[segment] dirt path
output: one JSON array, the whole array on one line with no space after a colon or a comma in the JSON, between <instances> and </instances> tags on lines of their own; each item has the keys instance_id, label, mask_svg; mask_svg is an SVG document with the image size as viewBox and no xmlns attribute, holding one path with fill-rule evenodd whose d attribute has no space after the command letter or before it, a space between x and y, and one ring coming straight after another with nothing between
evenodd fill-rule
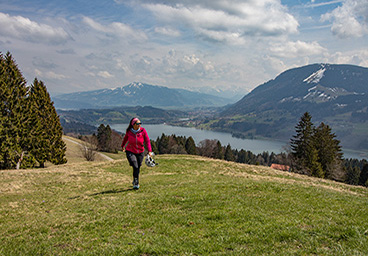
<instances>
[{"instance_id":1,"label":"dirt path","mask_svg":"<svg viewBox=\"0 0 368 256\"><path fill-rule=\"evenodd\" d=\"M78 142L68 138L64 136L63 139L75 144L80 145L78 146L84 147L84 145ZM110 157L103 154L99 152L95 152L103 158L109 161L113 161L115 159L110 158Z\"/></svg>"}]
</instances>

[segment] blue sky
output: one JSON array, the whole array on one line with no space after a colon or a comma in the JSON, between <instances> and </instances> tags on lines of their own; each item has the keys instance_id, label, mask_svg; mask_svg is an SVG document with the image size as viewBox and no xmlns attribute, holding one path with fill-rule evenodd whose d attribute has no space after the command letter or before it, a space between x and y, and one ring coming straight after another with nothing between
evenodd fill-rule
<instances>
[{"instance_id":1,"label":"blue sky","mask_svg":"<svg viewBox=\"0 0 368 256\"><path fill-rule=\"evenodd\" d=\"M141 82L175 88L192 88L207 87L223 89L235 88L245 93L290 68L316 63L352 64L368 67L368 0L169 0L25 0L0 0L0 52L5 53L9 50L29 83L36 77L44 82L52 95L80 91L119 87L134 82Z\"/></svg>"}]
</instances>

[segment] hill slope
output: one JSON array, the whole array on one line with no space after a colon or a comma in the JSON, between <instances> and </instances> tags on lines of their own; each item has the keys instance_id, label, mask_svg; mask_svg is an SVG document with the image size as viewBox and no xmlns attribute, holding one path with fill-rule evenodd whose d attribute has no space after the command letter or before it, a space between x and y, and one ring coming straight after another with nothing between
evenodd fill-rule
<instances>
[{"instance_id":1,"label":"hill slope","mask_svg":"<svg viewBox=\"0 0 368 256\"><path fill-rule=\"evenodd\" d=\"M172 89L167 87L150 85L141 83L132 83L120 88L106 89L91 91L66 94L60 95L52 98L56 108L65 109L96 108L107 107L130 106L142 106L140 105L158 107L179 107L214 106L222 106L233 102L232 100L202 93L194 92L182 89Z\"/></svg>"},{"instance_id":2,"label":"hill slope","mask_svg":"<svg viewBox=\"0 0 368 256\"><path fill-rule=\"evenodd\" d=\"M274 79L259 86L239 101L220 114L225 121L213 124L212 128L238 132L247 135L257 135L282 139L290 139L294 131L294 127L303 113L307 111L311 113L313 120L317 125L322 121L330 125L347 148L362 149L368 150L368 68L349 65L315 64L285 71Z\"/></svg>"},{"instance_id":3,"label":"hill slope","mask_svg":"<svg viewBox=\"0 0 368 256\"><path fill-rule=\"evenodd\" d=\"M104 255L108 254L123 255L212 255L216 254L243 255L343 255L364 255L368 250L368 225L367 221L368 203L368 189L272 170L266 167L251 166L186 155L158 155L156 159L159 164L156 168L142 167L141 188L137 191L131 190L132 171L126 159L109 162L68 164L45 169L0 171L0 231L0 255Z\"/></svg>"}]
</instances>

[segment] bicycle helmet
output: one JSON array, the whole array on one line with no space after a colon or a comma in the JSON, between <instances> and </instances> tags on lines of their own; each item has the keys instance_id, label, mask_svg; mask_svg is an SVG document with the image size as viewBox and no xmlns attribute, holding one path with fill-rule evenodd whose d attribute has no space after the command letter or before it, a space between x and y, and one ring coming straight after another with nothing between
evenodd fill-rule
<instances>
[{"instance_id":1,"label":"bicycle helmet","mask_svg":"<svg viewBox=\"0 0 368 256\"><path fill-rule=\"evenodd\" d=\"M157 165L159 164L155 162L153 158L154 157L151 157L148 153L145 160L145 164L149 167L153 167ZM152 152L152 156L154 156L154 155Z\"/></svg>"}]
</instances>

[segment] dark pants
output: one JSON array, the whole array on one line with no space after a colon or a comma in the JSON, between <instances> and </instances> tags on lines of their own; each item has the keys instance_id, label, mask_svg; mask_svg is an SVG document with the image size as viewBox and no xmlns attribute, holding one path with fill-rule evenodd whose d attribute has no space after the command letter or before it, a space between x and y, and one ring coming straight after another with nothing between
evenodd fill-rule
<instances>
[{"instance_id":1,"label":"dark pants","mask_svg":"<svg viewBox=\"0 0 368 256\"><path fill-rule=\"evenodd\" d=\"M133 177L138 179L139 178L139 174L141 165L144 158L144 153L136 154L133 153L129 151L126 151L126 155L130 165L131 166L133 167Z\"/></svg>"}]
</instances>

